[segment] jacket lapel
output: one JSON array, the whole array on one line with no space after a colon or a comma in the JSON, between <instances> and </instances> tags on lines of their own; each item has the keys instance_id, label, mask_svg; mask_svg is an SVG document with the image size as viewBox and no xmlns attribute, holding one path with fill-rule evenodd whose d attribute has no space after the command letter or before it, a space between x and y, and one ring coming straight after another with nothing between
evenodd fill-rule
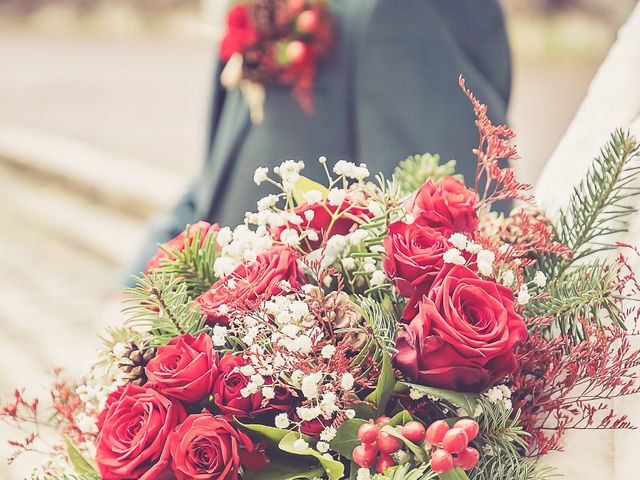
<instances>
[{"instance_id":1,"label":"jacket lapel","mask_svg":"<svg viewBox=\"0 0 640 480\"><path fill-rule=\"evenodd\" d=\"M211 218L214 213L214 207L217 203L222 192L224 183L232 167L232 162L237 156L239 150L250 127L249 109L239 90L227 91L225 101L209 154L210 156L207 167L204 171L203 186L198 193L198 217L215 221L215 218Z\"/></svg>"}]
</instances>

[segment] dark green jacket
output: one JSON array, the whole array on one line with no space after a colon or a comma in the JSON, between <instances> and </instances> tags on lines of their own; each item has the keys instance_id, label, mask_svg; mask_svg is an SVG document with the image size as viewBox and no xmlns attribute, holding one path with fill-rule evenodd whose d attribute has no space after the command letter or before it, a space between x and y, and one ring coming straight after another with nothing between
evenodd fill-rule
<instances>
[{"instance_id":1,"label":"dark green jacket","mask_svg":"<svg viewBox=\"0 0 640 480\"><path fill-rule=\"evenodd\" d=\"M315 90L315 115L306 115L292 97L289 88L268 87L262 125L252 125L247 107L238 90L226 91L219 82L222 63L215 69L209 128L208 154L202 170L178 204L170 211L152 220L148 243L130 272L141 271L158 244L176 235L188 224L201 219L232 226L242 222L246 211L255 211L257 199L270 192L268 186L256 187L252 180L255 168L259 166L273 167L286 159L306 160L305 175L321 181L324 177L317 159L324 154L331 163L341 159L366 162L371 172L391 173L399 161L411 154L428 152L440 154L444 160L457 159L459 172L472 180L475 164L471 150L478 142L472 107L458 85L458 76L463 73L469 86L483 103L487 103L494 121L505 121L510 91L511 75L510 55L503 17L498 0L333 0L339 35L339 49L318 73Z\"/></svg>"}]
</instances>

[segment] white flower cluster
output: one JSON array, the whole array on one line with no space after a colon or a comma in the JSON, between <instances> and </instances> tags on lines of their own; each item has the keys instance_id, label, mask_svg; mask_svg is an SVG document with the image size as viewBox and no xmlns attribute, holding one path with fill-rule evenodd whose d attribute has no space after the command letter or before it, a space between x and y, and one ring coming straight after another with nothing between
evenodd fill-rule
<instances>
[{"instance_id":1,"label":"white flower cluster","mask_svg":"<svg viewBox=\"0 0 640 480\"><path fill-rule=\"evenodd\" d=\"M443 256L443 262L458 265L465 265L467 261L462 253L464 251L472 255L476 255L476 260L478 271L481 275L490 276L493 274L493 264L495 260L495 255L492 251L485 249L479 244L468 239L467 236L461 233L454 233L449 237L449 241L454 248L447 250Z\"/></svg>"},{"instance_id":2,"label":"white flower cluster","mask_svg":"<svg viewBox=\"0 0 640 480\"><path fill-rule=\"evenodd\" d=\"M510 389L505 385L497 385L488 390L483 394L490 402L494 404L503 403L507 409L512 409L512 403L511 399L512 393Z\"/></svg>"},{"instance_id":3,"label":"white flower cluster","mask_svg":"<svg viewBox=\"0 0 640 480\"><path fill-rule=\"evenodd\" d=\"M367 178L370 174L366 164L362 163L358 166L350 161L340 160L334 165L333 170L336 175L342 176L359 181L362 181Z\"/></svg>"},{"instance_id":4,"label":"white flower cluster","mask_svg":"<svg viewBox=\"0 0 640 480\"><path fill-rule=\"evenodd\" d=\"M220 247L220 253L214 264L214 271L219 278L225 278L231 274L239 265L245 261L255 261L258 255L270 249L273 245L273 240L266 228L259 228L255 231L250 230L247 225L240 225L232 231L228 226L221 229L217 236L217 242Z\"/></svg>"}]
</instances>

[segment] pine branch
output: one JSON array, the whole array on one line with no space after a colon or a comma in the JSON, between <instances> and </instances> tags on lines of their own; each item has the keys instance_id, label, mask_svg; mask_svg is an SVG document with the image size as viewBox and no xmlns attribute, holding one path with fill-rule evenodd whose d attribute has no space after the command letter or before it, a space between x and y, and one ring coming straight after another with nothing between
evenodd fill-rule
<instances>
[{"instance_id":1,"label":"pine branch","mask_svg":"<svg viewBox=\"0 0 640 480\"><path fill-rule=\"evenodd\" d=\"M415 467L410 464L407 464L392 468L387 469L384 474L377 474L373 476L373 480L429 480L436 479L438 476L430 468L428 464L425 464Z\"/></svg>"},{"instance_id":2,"label":"pine branch","mask_svg":"<svg viewBox=\"0 0 640 480\"><path fill-rule=\"evenodd\" d=\"M405 160L400 162L393 175L397 180L403 193L407 195L416 191L429 179L437 180L443 177L453 175L455 171L456 161L451 160L440 166L440 156L426 153L421 155L414 155L409 157Z\"/></svg>"},{"instance_id":3,"label":"pine branch","mask_svg":"<svg viewBox=\"0 0 640 480\"><path fill-rule=\"evenodd\" d=\"M612 323L624 329L625 325L625 316L620 304L619 298L621 287L618 280L617 267L610 262L598 259L590 263L578 265L562 274L548 283L546 290L549 296L530 302L527 307L526 315L530 317L537 317L554 318L554 322L547 329L557 328L564 335L570 335L577 340L584 340L586 336L584 329L584 320L602 329L605 314Z\"/></svg>"},{"instance_id":4,"label":"pine branch","mask_svg":"<svg viewBox=\"0 0 640 480\"><path fill-rule=\"evenodd\" d=\"M149 342L151 346L166 344L173 338L182 334L188 333L195 336L205 330L205 323L206 317L200 315L198 309L193 303L188 291L187 284L180 278L156 270L142 277L137 278L138 284L135 288L126 289L125 293L132 297L126 302L132 305L123 310L131 316L125 325L136 331L141 332L150 337Z\"/></svg>"},{"instance_id":5,"label":"pine branch","mask_svg":"<svg viewBox=\"0 0 640 480\"><path fill-rule=\"evenodd\" d=\"M569 260L553 255L546 255L539 259L539 268L547 274L549 279L561 274L577 262L593 254L615 248L610 241L611 235L628 230L628 219L636 210L633 204L633 197L640 194L640 190L637 186L640 175L640 148L636 140L628 133L618 130L612 134L611 140L602 149L586 176L574 190L570 198L568 207L561 211L556 227L557 240L571 249L574 253L573 258Z\"/></svg>"},{"instance_id":6,"label":"pine branch","mask_svg":"<svg viewBox=\"0 0 640 480\"><path fill-rule=\"evenodd\" d=\"M544 480L553 478L555 474L552 469L541 467L536 460L526 457L527 447L526 439L528 435L519 424L519 414L501 402L493 403L484 397L480 397L479 402L483 412L479 420L481 433L474 442L481 454L478 466L469 473L470 480L494 480L498 479L521 480Z\"/></svg>"},{"instance_id":7,"label":"pine branch","mask_svg":"<svg viewBox=\"0 0 640 480\"><path fill-rule=\"evenodd\" d=\"M166 274L180 277L186 285L191 296L196 297L208 290L218 279L213 269L214 262L218 256L217 235L209 232L204 239L200 238L204 232L196 229L194 233L190 232L191 226L187 226L184 235L185 241L184 250L164 249L170 256L162 260L162 264L159 269Z\"/></svg>"}]
</instances>

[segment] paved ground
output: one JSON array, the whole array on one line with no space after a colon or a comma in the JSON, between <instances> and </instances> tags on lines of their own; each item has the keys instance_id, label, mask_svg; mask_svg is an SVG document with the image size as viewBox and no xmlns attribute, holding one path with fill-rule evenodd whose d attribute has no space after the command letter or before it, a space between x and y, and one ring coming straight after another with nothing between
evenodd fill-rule
<instances>
[{"instance_id":1,"label":"paved ground","mask_svg":"<svg viewBox=\"0 0 640 480\"><path fill-rule=\"evenodd\" d=\"M174 169L178 178L186 178L200 163L209 81L211 41L202 38L160 35L122 39L78 36L46 36L18 31L0 32L0 124L17 124L65 135L104 149ZM97 343L96 335L105 323L101 307L106 287L117 266L91 248L91 234L120 246L124 257L132 253L143 232L142 219L107 207L68 190L49 180L30 176L0 162L0 349L5 366L0 369L0 399L16 384L43 385L49 365L63 365L76 374ZM594 69L594 64L551 65L547 64L517 64L512 119L519 132L522 155L529 160L522 166L525 176L532 180L569 121ZM0 478L15 478L28 467L28 462L9 470L0 461Z\"/></svg>"}]
</instances>

